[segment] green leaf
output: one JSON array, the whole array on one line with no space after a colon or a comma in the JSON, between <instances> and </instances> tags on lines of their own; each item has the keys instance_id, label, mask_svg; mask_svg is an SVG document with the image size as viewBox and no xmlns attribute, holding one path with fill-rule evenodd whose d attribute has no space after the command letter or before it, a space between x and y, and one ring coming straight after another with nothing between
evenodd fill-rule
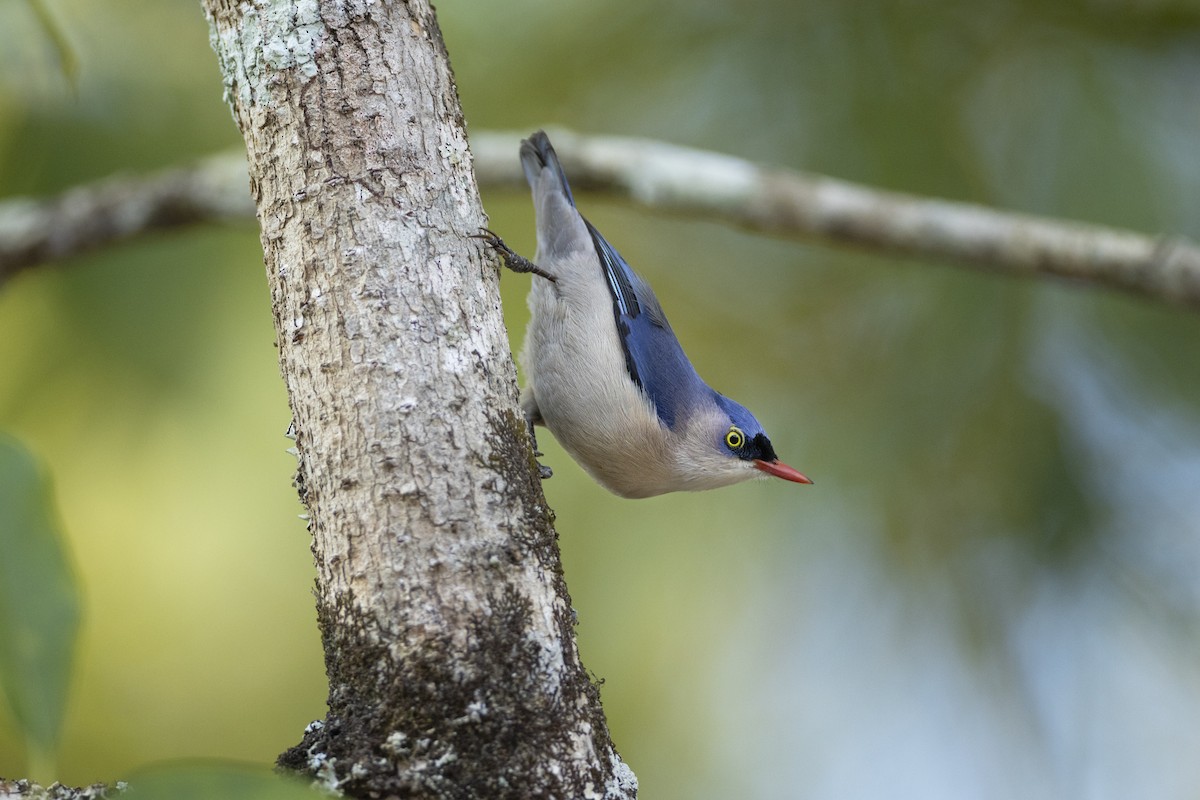
<instances>
[{"instance_id":1,"label":"green leaf","mask_svg":"<svg viewBox=\"0 0 1200 800\"><path fill-rule=\"evenodd\" d=\"M76 584L55 518L51 487L28 451L14 438L0 433L0 684L16 719L31 746L31 759L43 759L56 750L66 700L80 612Z\"/></svg>"},{"instance_id":2,"label":"green leaf","mask_svg":"<svg viewBox=\"0 0 1200 800\"><path fill-rule=\"evenodd\" d=\"M309 800L330 796L315 790L296 778L277 774L264 767L215 762L211 763L181 763L153 766L129 776L127 797L132 800L209 800L216 798L223 800Z\"/></svg>"}]
</instances>

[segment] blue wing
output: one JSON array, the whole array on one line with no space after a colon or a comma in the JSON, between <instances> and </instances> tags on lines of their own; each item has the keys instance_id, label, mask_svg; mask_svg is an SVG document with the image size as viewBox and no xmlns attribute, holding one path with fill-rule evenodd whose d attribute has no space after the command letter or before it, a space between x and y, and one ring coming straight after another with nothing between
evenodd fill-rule
<instances>
[{"instance_id":1,"label":"blue wing","mask_svg":"<svg viewBox=\"0 0 1200 800\"><path fill-rule=\"evenodd\" d=\"M627 370L631 378L654 404L659 419L670 429L681 419L686 400L712 391L697 374L672 330L654 293L594 227L584 219L596 247L612 299L618 336L623 348Z\"/></svg>"}]
</instances>

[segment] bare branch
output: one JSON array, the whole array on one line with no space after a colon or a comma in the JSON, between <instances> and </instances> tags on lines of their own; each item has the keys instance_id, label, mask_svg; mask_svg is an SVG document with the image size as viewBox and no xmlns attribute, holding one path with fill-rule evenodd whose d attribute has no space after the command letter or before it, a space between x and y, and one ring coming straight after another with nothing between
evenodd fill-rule
<instances>
[{"instance_id":1,"label":"bare branch","mask_svg":"<svg viewBox=\"0 0 1200 800\"><path fill-rule=\"evenodd\" d=\"M93 183L76 186L55 197L40 200L15 198L0 202L0 285L22 269L60 260L156 230L204 222L254 218L254 205L249 194L245 155L239 152L214 155L192 165L141 176L118 175Z\"/></svg>"},{"instance_id":2,"label":"bare branch","mask_svg":"<svg viewBox=\"0 0 1200 800\"><path fill-rule=\"evenodd\" d=\"M739 158L642 139L580 135L557 129L552 135L576 186L626 197L647 208L674 214L708 217L775 236L840 245L1022 275L1051 275L1119 289L1169 304L1200 308L1200 246L1182 237L1152 236L1101 226L995 210L986 207L879 190L823 176L762 166ZM240 155L216 156L189 169L171 170L143 179L117 179L74 189L59 198L41 202L18 200L0 203L0 280L21 268L160 227L251 214L244 172L237 174ZM477 132L471 140L478 180L483 187L524 186L515 154L519 133Z\"/></svg>"},{"instance_id":3,"label":"bare branch","mask_svg":"<svg viewBox=\"0 0 1200 800\"><path fill-rule=\"evenodd\" d=\"M987 207L880 190L818 175L761 166L739 158L642 139L577 135L556 129L551 133L574 185L626 196L649 209L684 215L710 217L769 234L948 262L1013 274L1055 275L1124 290L1166 303L1200 308L1200 247L1181 237L1154 237L1106 227L995 210ZM481 185L522 182L513 156L519 134L478 134L471 139Z\"/></svg>"}]
</instances>

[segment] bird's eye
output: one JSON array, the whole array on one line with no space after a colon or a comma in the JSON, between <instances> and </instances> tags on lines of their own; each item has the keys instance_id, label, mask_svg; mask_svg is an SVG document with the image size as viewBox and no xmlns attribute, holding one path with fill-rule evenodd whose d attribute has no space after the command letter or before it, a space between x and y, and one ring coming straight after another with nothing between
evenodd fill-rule
<instances>
[{"instance_id":1,"label":"bird's eye","mask_svg":"<svg viewBox=\"0 0 1200 800\"><path fill-rule=\"evenodd\" d=\"M744 432L736 426L731 426L724 439L726 445L732 450L737 450L743 447L746 442L746 438Z\"/></svg>"}]
</instances>

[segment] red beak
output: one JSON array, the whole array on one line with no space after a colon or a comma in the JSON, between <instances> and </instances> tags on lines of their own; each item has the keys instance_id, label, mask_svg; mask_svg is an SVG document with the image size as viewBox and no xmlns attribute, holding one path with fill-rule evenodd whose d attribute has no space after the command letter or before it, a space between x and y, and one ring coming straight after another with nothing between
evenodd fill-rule
<instances>
[{"instance_id":1,"label":"red beak","mask_svg":"<svg viewBox=\"0 0 1200 800\"><path fill-rule=\"evenodd\" d=\"M754 466L758 469L770 475L794 482L804 484L813 484L811 480L795 469L777 460L771 462L755 459Z\"/></svg>"}]
</instances>

